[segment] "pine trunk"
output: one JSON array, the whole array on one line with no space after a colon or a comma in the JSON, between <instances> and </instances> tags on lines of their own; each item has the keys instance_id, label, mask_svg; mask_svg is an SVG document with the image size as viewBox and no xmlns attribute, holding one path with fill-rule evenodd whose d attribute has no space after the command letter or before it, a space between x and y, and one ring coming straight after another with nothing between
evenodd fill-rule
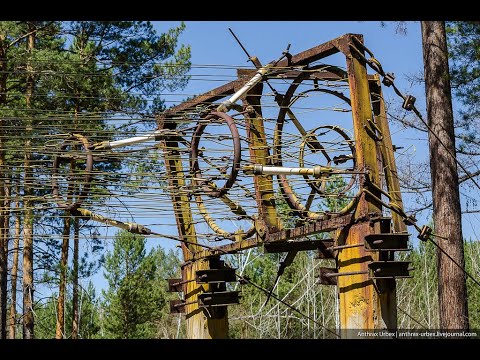
<instances>
[{"instance_id":1,"label":"pine trunk","mask_svg":"<svg viewBox=\"0 0 480 360\"><path fill-rule=\"evenodd\" d=\"M7 180L8 175L7 167L5 163L5 159L3 156L3 164L5 165L0 167L1 170L5 179L3 182L4 191L0 196L0 198L2 194L4 199L3 204L3 213L1 217L3 221L2 230L3 247L3 251L5 263L5 267L4 280L2 277L2 288L1 292L6 294L8 290L7 276L8 274L8 250L10 230L10 225L9 227L10 219L11 195L11 181ZM1 336L0 338L5 339L7 338L7 331L8 327L7 322L7 302L5 297L5 302L2 301L1 318ZM4 147L1 143L0 147Z\"/></svg>"},{"instance_id":2,"label":"pine trunk","mask_svg":"<svg viewBox=\"0 0 480 360\"><path fill-rule=\"evenodd\" d=\"M74 237L73 260L73 285L72 306L73 310L72 331L72 339L77 339L79 330L79 312L78 289L78 271L79 249L79 223L80 219L76 216L74 219Z\"/></svg>"},{"instance_id":3,"label":"pine trunk","mask_svg":"<svg viewBox=\"0 0 480 360\"><path fill-rule=\"evenodd\" d=\"M33 196L33 172L30 164L32 160L31 141L33 129L31 120L28 120L25 133L26 136L24 162L24 215L25 213L24 228L23 275L23 339L34 339L34 320L33 303L34 295L33 272L33 206L32 198ZM26 98L26 108L32 108L32 98L35 84L34 79L33 68L30 61L27 61ZM35 46L35 24L29 23L29 29L30 34L27 38L27 51L31 54Z\"/></svg>"},{"instance_id":4,"label":"pine trunk","mask_svg":"<svg viewBox=\"0 0 480 360\"><path fill-rule=\"evenodd\" d=\"M59 289L59 293L57 301L57 313L56 332L55 339L63 339L65 332L65 295L67 275L68 255L68 251L70 238L71 220L70 212L65 210L64 215L64 220L63 239L61 252L60 271Z\"/></svg>"},{"instance_id":5,"label":"pine trunk","mask_svg":"<svg viewBox=\"0 0 480 360\"><path fill-rule=\"evenodd\" d=\"M9 319L8 325L9 331L9 339L16 339L16 310L17 302L16 298L17 292L17 275L18 271L19 249L21 229L21 220L19 198L19 193L18 191L19 187L17 184L16 188L15 215L15 231L13 247L13 260L11 274L11 299Z\"/></svg>"},{"instance_id":6,"label":"pine trunk","mask_svg":"<svg viewBox=\"0 0 480 360\"><path fill-rule=\"evenodd\" d=\"M9 172L6 168L3 173L6 180L4 183L5 188L4 195L5 196L4 203L3 229L4 231L4 251L8 256L8 249L10 234L10 225L11 203L11 193L12 183L10 177Z\"/></svg>"},{"instance_id":7,"label":"pine trunk","mask_svg":"<svg viewBox=\"0 0 480 360\"><path fill-rule=\"evenodd\" d=\"M7 253L5 250L3 228L0 232L0 339L6 339L6 322L7 300ZM7 80L6 44L4 34L0 34L0 105L4 105L6 102ZM4 191L5 191L3 176L5 172L5 150L4 137L5 127L4 120L0 118L0 169L2 176L0 176L0 203L3 207L3 201L5 197ZM3 224L3 221L5 212L3 208L0 211L0 224Z\"/></svg>"},{"instance_id":8,"label":"pine trunk","mask_svg":"<svg viewBox=\"0 0 480 360\"><path fill-rule=\"evenodd\" d=\"M6 251L7 247L6 241L7 237L5 233L4 224L4 220L6 216L6 208L4 207L5 197L5 182L3 179L3 175L5 172L5 158L4 145L2 140L0 140L0 170L2 174L0 182L0 254L0 339L5 339L6 337L7 300L7 256L8 252ZM0 136L1 139L4 136Z\"/></svg>"},{"instance_id":9,"label":"pine trunk","mask_svg":"<svg viewBox=\"0 0 480 360\"><path fill-rule=\"evenodd\" d=\"M429 135L430 164L432 185L434 231L446 239L437 238L440 247L444 249L459 265L464 266L464 249L462 233L458 175L457 171L453 116L445 26L444 21L423 21L421 25L422 31L423 51L428 121L431 131ZM468 329L469 325L465 274L447 257L438 250L437 254L438 272L438 291L440 322L440 329Z\"/></svg>"}]
</instances>

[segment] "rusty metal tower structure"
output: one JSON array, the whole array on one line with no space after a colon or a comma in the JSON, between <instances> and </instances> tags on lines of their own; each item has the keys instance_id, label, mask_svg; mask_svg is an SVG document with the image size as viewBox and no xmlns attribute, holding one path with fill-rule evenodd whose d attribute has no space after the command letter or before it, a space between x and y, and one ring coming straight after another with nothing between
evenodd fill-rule
<instances>
[{"instance_id":1,"label":"rusty metal tower structure","mask_svg":"<svg viewBox=\"0 0 480 360\"><path fill-rule=\"evenodd\" d=\"M381 85L391 86L392 74L368 75L366 66L368 61L375 64L375 58L367 59L362 35L347 34L295 55L284 52L281 59L264 66L255 58L251 58L257 69L239 69L237 79L167 110L158 117L160 147L163 153L183 255L182 278L169 280L170 291L183 292L183 299L171 302L171 312L185 312L188 338L223 338L228 336L228 306L239 302L239 291L227 291L226 283L236 281L235 270L225 265L221 257L250 248L262 246L266 252L285 252L294 256L299 251L318 250L321 257L335 260L335 268L321 268L319 283L337 286L340 308L340 333L342 337L352 337L351 329L378 329L395 330L397 326L396 279L409 276L409 262L396 260L395 252L408 250L407 216L404 211L391 139ZM304 122L301 115L297 115L292 105L311 91L334 97L350 109L353 138L335 124ZM223 126L230 134L219 142L229 142L233 155L224 158L225 168L219 169L221 176L207 176L201 165L205 150L199 145L211 125ZM348 203L336 211L317 211L311 206L314 199L328 196L328 181L339 176L345 176L344 186L336 195L350 194ZM232 231L221 227L208 210L209 199L220 201L238 219L252 224L249 228ZM251 178L257 213L252 215L229 196L240 175ZM273 129L265 125L265 105L261 103L264 87L277 79L289 84L284 93L272 92L278 110ZM287 166L285 150L290 145L285 128L287 123L297 130L301 145L297 153L298 167ZM197 239L198 222L191 213L194 207L221 245L210 247L201 246ZM293 227L285 228L279 219L276 201L275 182L296 221ZM343 154L331 156L321 136L328 133L332 133L343 148ZM179 119L189 118L195 112L195 128L191 139L182 138ZM310 191L305 196L300 196L289 180L293 177L301 177ZM324 163L313 163L305 160L307 152L324 156ZM347 90L347 95L321 84L342 84ZM343 58L345 66L327 65L332 57ZM329 235L313 239L311 235L321 233ZM245 137L239 136L239 127L245 130ZM234 111L242 118L234 118L230 111ZM408 108L410 99L406 99L403 107Z\"/></svg>"}]
</instances>

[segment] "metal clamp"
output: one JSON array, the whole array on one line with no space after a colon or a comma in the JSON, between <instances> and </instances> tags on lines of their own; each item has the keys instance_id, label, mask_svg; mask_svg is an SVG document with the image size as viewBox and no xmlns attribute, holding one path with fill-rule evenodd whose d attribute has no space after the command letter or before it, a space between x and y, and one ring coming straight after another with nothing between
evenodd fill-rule
<instances>
[{"instance_id":1,"label":"metal clamp","mask_svg":"<svg viewBox=\"0 0 480 360\"><path fill-rule=\"evenodd\" d=\"M404 104L403 102L402 106L404 109L409 111L413 110L416 99L415 97L411 95L407 95L404 99Z\"/></svg>"},{"instance_id":2,"label":"metal clamp","mask_svg":"<svg viewBox=\"0 0 480 360\"><path fill-rule=\"evenodd\" d=\"M429 226L425 225L421 228L421 230L418 236L417 236L420 240L425 241L427 241L430 237L433 231Z\"/></svg>"},{"instance_id":3,"label":"metal clamp","mask_svg":"<svg viewBox=\"0 0 480 360\"><path fill-rule=\"evenodd\" d=\"M393 73L386 73L382 81L382 82L385 86L389 87L393 84L395 77Z\"/></svg>"}]
</instances>

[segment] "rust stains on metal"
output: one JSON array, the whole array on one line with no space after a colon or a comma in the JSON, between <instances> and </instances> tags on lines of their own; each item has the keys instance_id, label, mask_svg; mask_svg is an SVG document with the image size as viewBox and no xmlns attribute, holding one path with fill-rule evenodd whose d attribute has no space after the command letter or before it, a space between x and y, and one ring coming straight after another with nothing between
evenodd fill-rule
<instances>
[{"instance_id":1,"label":"rust stains on metal","mask_svg":"<svg viewBox=\"0 0 480 360\"><path fill-rule=\"evenodd\" d=\"M368 251L405 251L409 250L408 245L409 233L378 233L376 234L370 234L365 237L365 246Z\"/></svg>"},{"instance_id":2,"label":"rust stains on metal","mask_svg":"<svg viewBox=\"0 0 480 360\"><path fill-rule=\"evenodd\" d=\"M172 279L167 279L168 284L168 288L167 291L170 292L182 292L183 290L183 286L184 282L183 282L182 278L170 278Z\"/></svg>"},{"instance_id":3,"label":"rust stains on metal","mask_svg":"<svg viewBox=\"0 0 480 360\"><path fill-rule=\"evenodd\" d=\"M212 90L196 97L181 104L171 108L160 114L157 119L159 128L162 128L162 122L167 118L181 112L194 108L198 105L204 104L207 105L224 97L233 94L236 88L241 87L250 80L248 76L241 76L250 70L240 70L240 78ZM346 34L337 38L292 56L290 61L285 59L276 64L276 69L285 68L286 71L291 67L302 65L306 65L315 61L336 53L347 47L348 49L348 44L353 34ZM362 39L361 35L355 35L357 37ZM256 73L256 70L251 69Z\"/></svg>"},{"instance_id":4,"label":"rust stains on metal","mask_svg":"<svg viewBox=\"0 0 480 360\"><path fill-rule=\"evenodd\" d=\"M295 228L291 229L287 229L277 232L268 234L266 240L268 242L281 241L285 241L289 239L293 239L303 237L314 234L324 232L333 231L333 230L347 226L351 224L353 219L353 214L347 214L342 216L336 217L329 219L317 221Z\"/></svg>"},{"instance_id":5,"label":"rust stains on metal","mask_svg":"<svg viewBox=\"0 0 480 360\"><path fill-rule=\"evenodd\" d=\"M249 144L250 161L255 164L266 165L270 157L269 148L266 138L264 123L262 116L261 99L263 84L261 82L249 91L243 100L244 108L251 108L252 111L245 114L247 133ZM255 193L258 209L259 225L264 226L267 232L276 232L281 228L281 224L278 219L275 202L275 196L273 188L273 177L271 176L258 176L254 177L254 183Z\"/></svg>"},{"instance_id":6,"label":"rust stains on metal","mask_svg":"<svg viewBox=\"0 0 480 360\"><path fill-rule=\"evenodd\" d=\"M334 239L323 239L321 240L313 240L291 241L277 241L265 243L264 246L265 252L270 253L297 251L318 250L328 252L331 254L328 250L334 243Z\"/></svg>"},{"instance_id":7,"label":"rust stains on metal","mask_svg":"<svg viewBox=\"0 0 480 360\"><path fill-rule=\"evenodd\" d=\"M201 250L193 253L189 260L194 261L212 256L213 255L220 255L237 253L239 251L245 250L250 248L257 247L263 244L263 241L259 240L257 236L249 239L241 240L230 244L222 245L216 247L211 250Z\"/></svg>"},{"instance_id":8,"label":"rust stains on metal","mask_svg":"<svg viewBox=\"0 0 480 360\"><path fill-rule=\"evenodd\" d=\"M363 50L352 53L353 43L357 46L364 41L361 35L347 34L281 61L270 68L268 74L262 73L263 80L279 78L293 80L286 94L274 97L280 108L274 135L273 154L265 132L261 103L263 84L257 76L256 80L260 82L241 98L244 105L234 108L244 115L249 147L250 163L271 171L253 179L258 212L252 228L256 236L249 239L250 234L230 236L235 242L206 250L192 244L182 246L186 262L183 267L182 285L185 292L185 301L172 306L185 308L189 338L226 337L228 326L225 305L238 302L238 293L226 292L225 278L232 279L232 272L216 271L211 258L263 245L267 252L292 252L318 249L320 258L336 259L337 269L321 268L319 283L338 286L340 307L340 325L341 329L396 329L396 298L394 277L408 276L408 264L393 263L393 251L407 249L408 238L398 216L392 212L402 211L400 192L390 136L378 75L367 75ZM304 205L300 204L284 177L279 176L282 192L290 208L309 222L292 229L283 229L277 215L271 165L282 167L281 152L282 119L289 116L303 137L307 132L295 117L289 115L292 94L304 79L318 84L318 80L349 81L349 98L334 91L324 91L342 99L351 105L356 148L351 150L359 176L359 191L349 205L336 214L324 213L314 214L310 211L311 199ZM233 81L166 111L157 118L160 129L175 129L175 117L182 116L181 112L193 109L198 105L210 105L242 88L259 71L252 69L239 69L238 80ZM178 189L186 184L178 149L178 137L173 136L164 140L165 160L171 188ZM181 239L195 242L196 238L188 196L180 192L171 194ZM391 235L391 222L381 219L383 203L377 200L385 193L380 186L380 173L384 169L396 234ZM316 61L340 51L346 56L347 71L328 65L316 65L306 68ZM210 196L222 197L236 180L237 158L231 176L222 188L211 188ZM204 125L199 125L194 136L192 156L195 178L202 182L200 170L195 166L196 150ZM334 231L335 240L293 241L314 234ZM237 214L243 210L227 199L222 200ZM314 140L304 143L314 150L322 150ZM178 284L171 283L172 290L178 289ZM232 119L230 128L236 127ZM210 185L203 183L204 189Z\"/></svg>"},{"instance_id":9,"label":"rust stains on metal","mask_svg":"<svg viewBox=\"0 0 480 360\"><path fill-rule=\"evenodd\" d=\"M377 124L383 135L383 141L379 144L379 148L382 158L384 176L390 198L395 203L401 208L403 209L403 205L401 192L395 158L394 150L390 133L387 116L380 83L380 78L378 74L375 74L373 79L369 81L369 84L372 95L372 106ZM406 226L401 216L392 210L392 216L394 223L394 228L396 232L406 232Z\"/></svg>"},{"instance_id":10,"label":"rust stains on metal","mask_svg":"<svg viewBox=\"0 0 480 360\"><path fill-rule=\"evenodd\" d=\"M189 338L200 339L205 339L228 338L228 323L226 309L218 311L213 314L204 313L205 310L199 306L199 296L204 293L208 293L213 285L209 284L198 284L195 280L197 271L210 268L208 259L204 259L197 261L191 262L183 265L182 272L182 279L191 279L195 281L189 281L185 285L185 308L187 323L187 333Z\"/></svg>"},{"instance_id":11,"label":"rust stains on metal","mask_svg":"<svg viewBox=\"0 0 480 360\"><path fill-rule=\"evenodd\" d=\"M327 275L333 274L337 274L338 272L337 268L332 268L320 267L318 283L324 285L337 285L337 277L329 276Z\"/></svg>"}]
</instances>

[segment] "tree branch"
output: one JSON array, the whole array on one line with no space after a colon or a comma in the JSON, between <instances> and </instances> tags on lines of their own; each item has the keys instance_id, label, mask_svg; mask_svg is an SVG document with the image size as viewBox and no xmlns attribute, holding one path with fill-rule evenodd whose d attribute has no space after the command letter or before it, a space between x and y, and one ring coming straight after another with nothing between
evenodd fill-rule
<instances>
[{"instance_id":1,"label":"tree branch","mask_svg":"<svg viewBox=\"0 0 480 360\"><path fill-rule=\"evenodd\" d=\"M47 24L41 27L31 31L26 34L25 34L14 40L9 44L8 43L7 48L9 48L25 38L48 27L49 26L55 22L53 21L52 21Z\"/></svg>"}]
</instances>

